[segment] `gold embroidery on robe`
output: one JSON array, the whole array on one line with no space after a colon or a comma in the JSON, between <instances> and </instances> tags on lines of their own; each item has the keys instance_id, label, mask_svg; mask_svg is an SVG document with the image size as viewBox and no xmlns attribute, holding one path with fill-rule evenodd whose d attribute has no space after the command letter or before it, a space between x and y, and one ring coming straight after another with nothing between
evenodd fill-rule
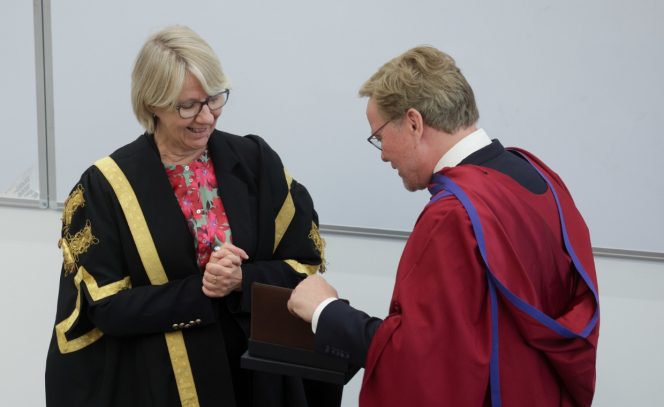
<instances>
[{"instance_id":1,"label":"gold embroidery on robe","mask_svg":"<svg viewBox=\"0 0 664 407\"><path fill-rule=\"evenodd\" d=\"M325 253L324 252L325 245L325 241L320 235L318 226L312 220L312 226L310 232L308 236L313 242L315 247L319 254L321 259L320 269L320 273L324 273L326 269Z\"/></svg>"},{"instance_id":2,"label":"gold embroidery on robe","mask_svg":"<svg viewBox=\"0 0 664 407\"><path fill-rule=\"evenodd\" d=\"M76 271L78 259L80 255L86 252L92 244L96 244L100 241L92 234L92 228L90 220L86 220L85 226L73 235L67 232L66 232L64 237L59 240L58 245L63 250L63 264L65 271L65 276Z\"/></svg>"},{"instance_id":3,"label":"gold embroidery on robe","mask_svg":"<svg viewBox=\"0 0 664 407\"><path fill-rule=\"evenodd\" d=\"M85 206L84 191L82 185L78 184L65 201L62 216L63 227L68 229L69 225L71 224L74 212L80 207Z\"/></svg>"}]
</instances>

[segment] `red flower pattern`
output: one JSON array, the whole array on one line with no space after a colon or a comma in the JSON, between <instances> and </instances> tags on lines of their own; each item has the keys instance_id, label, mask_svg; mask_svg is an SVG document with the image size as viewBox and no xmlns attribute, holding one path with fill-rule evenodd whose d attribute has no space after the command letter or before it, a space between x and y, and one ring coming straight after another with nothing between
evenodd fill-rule
<instances>
[{"instance_id":1,"label":"red flower pattern","mask_svg":"<svg viewBox=\"0 0 664 407\"><path fill-rule=\"evenodd\" d=\"M208 163L199 163L203 165L197 165L194 170L195 178L202 184L206 184L212 189L217 187L217 182L215 174L214 169L208 165L203 164L209 164L209 160Z\"/></svg>"},{"instance_id":2,"label":"red flower pattern","mask_svg":"<svg viewBox=\"0 0 664 407\"><path fill-rule=\"evenodd\" d=\"M187 220L191 232L195 239L195 248L199 266L201 270L209 260L212 248L225 242L231 238L231 232L227 216L219 194L213 164L206 151L198 160L186 165L165 165L166 172L183 214Z\"/></svg>"}]
</instances>

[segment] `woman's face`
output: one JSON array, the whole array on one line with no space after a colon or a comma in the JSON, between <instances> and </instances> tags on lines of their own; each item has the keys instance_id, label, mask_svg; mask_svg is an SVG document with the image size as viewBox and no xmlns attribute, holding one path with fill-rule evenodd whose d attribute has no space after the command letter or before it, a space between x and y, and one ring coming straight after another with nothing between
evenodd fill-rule
<instances>
[{"instance_id":1,"label":"woman's face","mask_svg":"<svg viewBox=\"0 0 664 407\"><path fill-rule=\"evenodd\" d=\"M223 108L211 112L207 105L203 105L200 111L196 116L186 119L181 118L177 109L159 109L154 112L158 119L155 133L155 137L172 151L184 154L205 149L209 138L215 128L217 120ZM200 83L193 75L187 73L182 90L177 100L176 106L185 105L195 101L204 102L208 97Z\"/></svg>"}]
</instances>

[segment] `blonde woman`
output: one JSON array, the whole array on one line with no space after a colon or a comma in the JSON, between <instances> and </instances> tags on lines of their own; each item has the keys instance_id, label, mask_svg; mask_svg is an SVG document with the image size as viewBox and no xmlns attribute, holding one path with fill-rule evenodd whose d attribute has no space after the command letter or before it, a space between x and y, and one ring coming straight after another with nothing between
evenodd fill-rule
<instances>
[{"instance_id":1,"label":"blonde woman","mask_svg":"<svg viewBox=\"0 0 664 407\"><path fill-rule=\"evenodd\" d=\"M306 398L305 386L300 379L251 372L240 369L240 357L246 349L250 314L250 285L255 282L291 287L320 268L323 253L318 231L318 218L307 190L286 172L278 155L258 135L241 137L216 130L217 122L230 95L229 82L216 55L207 43L189 28L177 26L164 29L147 40L137 58L132 77L132 98L134 113L146 132L87 169L65 203L60 244L64 256L55 326L46 367L46 393L49 406L305 406L315 404ZM332 387L329 400L340 400L340 390Z\"/></svg>"}]
</instances>

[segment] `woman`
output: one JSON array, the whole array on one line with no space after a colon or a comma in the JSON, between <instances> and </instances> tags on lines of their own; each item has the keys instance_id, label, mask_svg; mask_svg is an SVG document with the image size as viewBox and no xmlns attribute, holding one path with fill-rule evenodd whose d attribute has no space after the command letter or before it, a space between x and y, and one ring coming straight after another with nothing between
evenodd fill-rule
<instances>
[{"instance_id":1,"label":"woman","mask_svg":"<svg viewBox=\"0 0 664 407\"><path fill-rule=\"evenodd\" d=\"M250 288L253 281L292 288L307 275L317 272L322 263L322 246L317 227L317 215L307 191L286 173L278 156L259 136L240 137L215 130L215 125L229 96L228 81L212 48L187 27L170 27L149 38L139 53L132 76L132 101L135 114L147 132L87 169L65 203L62 234L63 263L55 327L46 367L47 404L55 406L211 406L306 406L309 389L298 379L240 370L240 356L246 349L250 313Z\"/></svg>"}]
</instances>

